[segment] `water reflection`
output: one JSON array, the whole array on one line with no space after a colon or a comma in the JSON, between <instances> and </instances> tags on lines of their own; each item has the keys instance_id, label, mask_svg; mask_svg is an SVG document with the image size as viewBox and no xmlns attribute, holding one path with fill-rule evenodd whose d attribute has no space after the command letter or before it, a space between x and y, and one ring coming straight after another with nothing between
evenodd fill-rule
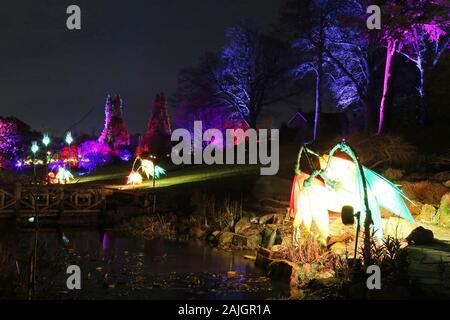
<instances>
[{"instance_id":1,"label":"water reflection","mask_svg":"<svg viewBox=\"0 0 450 320\"><path fill-rule=\"evenodd\" d=\"M265 298L285 296L288 289L274 284L264 277L251 261L246 260L242 257L247 252L226 252L209 247L200 242L180 242L157 240L146 240L123 236L114 230L66 230L40 230L39 262L37 278L38 286L38 296L42 298L109 299L232 299L244 299ZM19 263L24 277L26 274L26 267L33 232L9 228L0 233L0 266L14 272L15 261ZM82 291L70 291L65 287L66 279L65 268L71 264L78 264L82 272Z\"/></svg>"}]
</instances>

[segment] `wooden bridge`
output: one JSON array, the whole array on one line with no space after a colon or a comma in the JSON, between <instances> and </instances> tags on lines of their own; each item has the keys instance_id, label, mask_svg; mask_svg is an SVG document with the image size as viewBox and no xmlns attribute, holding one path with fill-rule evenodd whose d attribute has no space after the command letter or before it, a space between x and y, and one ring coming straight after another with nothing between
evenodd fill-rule
<instances>
[{"instance_id":1,"label":"wooden bridge","mask_svg":"<svg viewBox=\"0 0 450 320\"><path fill-rule=\"evenodd\" d=\"M35 216L46 219L56 220L64 218L91 217L99 217L114 214L119 215L118 206L122 214L128 210L136 214L150 211L153 206L152 198L149 191L146 192L111 190L104 187L86 187L74 185L29 185L25 186L17 183L10 186L0 186L0 220L9 219L23 220Z\"/></svg>"}]
</instances>

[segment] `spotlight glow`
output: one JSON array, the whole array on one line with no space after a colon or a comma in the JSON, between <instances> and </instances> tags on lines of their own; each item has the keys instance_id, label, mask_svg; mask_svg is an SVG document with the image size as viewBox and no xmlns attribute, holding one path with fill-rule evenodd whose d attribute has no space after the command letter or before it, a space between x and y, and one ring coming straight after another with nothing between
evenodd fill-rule
<instances>
[{"instance_id":1,"label":"spotlight glow","mask_svg":"<svg viewBox=\"0 0 450 320\"><path fill-rule=\"evenodd\" d=\"M127 178L127 184L130 185L139 185L143 183L143 177L138 172L132 171Z\"/></svg>"}]
</instances>

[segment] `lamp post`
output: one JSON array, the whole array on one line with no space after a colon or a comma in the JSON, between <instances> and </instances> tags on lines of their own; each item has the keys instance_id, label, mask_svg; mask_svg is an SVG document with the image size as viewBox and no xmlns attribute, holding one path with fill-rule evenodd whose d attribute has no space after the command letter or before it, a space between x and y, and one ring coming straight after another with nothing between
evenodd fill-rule
<instances>
[{"instance_id":1,"label":"lamp post","mask_svg":"<svg viewBox=\"0 0 450 320\"><path fill-rule=\"evenodd\" d=\"M155 190L156 184L156 156L151 156L152 159L153 157L153 182L152 180L153 188L153 214L155 214L156 210L156 194Z\"/></svg>"},{"instance_id":2,"label":"lamp post","mask_svg":"<svg viewBox=\"0 0 450 320\"><path fill-rule=\"evenodd\" d=\"M48 145L49 145L51 141L49 136L46 132L43 137L42 142L44 144L45 148L45 171L44 169L45 179L49 178L48 177L48 168L49 156Z\"/></svg>"},{"instance_id":3,"label":"lamp post","mask_svg":"<svg viewBox=\"0 0 450 320\"><path fill-rule=\"evenodd\" d=\"M36 181L36 153L38 152L39 148L37 141L33 141L32 143L31 150L33 154L33 164L34 178Z\"/></svg>"},{"instance_id":4,"label":"lamp post","mask_svg":"<svg viewBox=\"0 0 450 320\"><path fill-rule=\"evenodd\" d=\"M65 141L68 145L68 153L69 163L71 158L70 159L71 144L72 144L74 140L70 131L66 133Z\"/></svg>"}]
</instances>

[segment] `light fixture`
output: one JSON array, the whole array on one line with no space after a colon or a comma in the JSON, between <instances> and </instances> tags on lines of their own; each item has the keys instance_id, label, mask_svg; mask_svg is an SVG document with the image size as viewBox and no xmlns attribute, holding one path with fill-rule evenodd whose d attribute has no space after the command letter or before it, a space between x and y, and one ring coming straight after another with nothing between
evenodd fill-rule
<instances>
[{"instance_id":1,"label":"light fixture","mask_svg":"<svg viewBox=\"0 0 450 320\"><path fill-rule=\"evenodd\" d=\"M74 140L70 131L68 132L67 133L65 138L65 142L70 146L73 142Z\"/></svg>"},{"instance_id":2,"label":"light fixture","mask_svg":"<svg viewBox=\"0 0 450 320\"><path fill-rule=\"evenodd\" d=\"M44 134L42 141L42 143L46 146L44 147L48 147L48 145L49 145L51 141L49 136L48 134Z\"/></svg>"},{"instance_id":3,"label":"light fixture","mask_svg":"<svg viewBox=\"0 0 450 320\"><path fill-rule=\"evenodd\" d=\"M31 150L34 156L39 150L39 147L37 143L37 141L33 141L32 143Z\"/></svg>"}]
</instances>

